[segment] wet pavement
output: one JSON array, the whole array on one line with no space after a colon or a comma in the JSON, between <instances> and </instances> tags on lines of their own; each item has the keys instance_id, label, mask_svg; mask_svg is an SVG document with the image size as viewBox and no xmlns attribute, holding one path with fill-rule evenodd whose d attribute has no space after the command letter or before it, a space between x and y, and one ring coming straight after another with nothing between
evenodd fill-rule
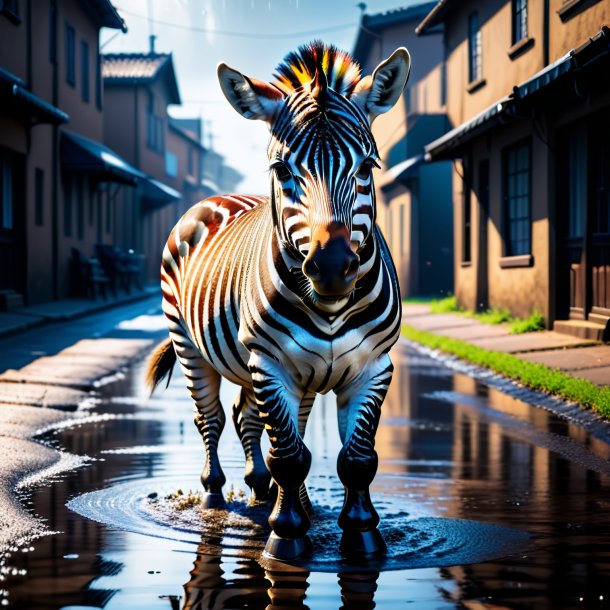
<instances>
[{"instance_id":1,"label":"wet pavement","mask_svg":"<svg viewBox=\"0 0 610 610\"><path fill-rule=\"evenodd\" d=\"M496 609L610 608L610 446L603 438L454 370L402 342L393 350L396 369L377 436L379 471L371 492L390 548L388 560L357 565L344 564L336 552L339 529L335 527L343 494L334 471L339 444L333 398L323 396L314 407L305 439L314 457L308 484L315 511L311 534L315 552L310 561L295 567L263 561L259 554L268 531L265 506L250 507L244 495L242 452L229 420L221 441L221 461L227 477L228 510L200 512L196 506L179 511L167 495L180 489L198 491L204 450L192 421L192 407L180 374L176 374L168 389L149 400L141 384L142 366L137 366L123 379L105 386L95 412L109 414L47 436L44 442L88 459L86 465L21 496L23 502L57 534L46 536L13 553L0 569L1 604L14 608L75 610L84 608L133 609L309 608L319 610L343 608ZM234 387L223 388L224 404L231 405ZM138 324L123 326L123 332L137 332Z\"/></svg>"}]
</instances>

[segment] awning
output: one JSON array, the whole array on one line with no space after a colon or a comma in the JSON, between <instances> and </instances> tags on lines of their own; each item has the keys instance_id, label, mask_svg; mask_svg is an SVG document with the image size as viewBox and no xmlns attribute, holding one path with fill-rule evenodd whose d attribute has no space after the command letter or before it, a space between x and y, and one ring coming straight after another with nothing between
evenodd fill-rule
<instances>
[{"instance_id":1,"label":"awning","mask_svg":"<svg viewBox=\"0 0 610 610\"><path fill-rule=\"evenodd\" d=\"M518 114L522 104L531 101L534 96L543 92L551 85L563 80L569 75L574 75L603 57L608 57L610 50L610 29L604 26L602 30L582 45L574 49L521 84L515 86L510 94L500 99L477 115L425 146L426 161L456 158L460 153L461 146L475 137L493 127L500 122Z\"/></svg>"},{"instance_id":2,"label":"awning","mask_svg":"<svg viewBox=\"0 0 610 610\"><path fill-rule=\"evenodd\" d=\"M142 200L149 209L161 207L173 202L181 198L181 194L179 192L168 185L149 176L145 176L140 185Z\"/></svg>"},{"instance_id":3,"label":"awning","mask_svg":"<svg viewBox=\"0 0 610 610\"><path fill-rule=\"evenodd\" d=\"M115 182L135 186L138 180L146 178L144 174L129 164L110 149L102 144L81 135L63 131L60 145L62 169L70 171L92 174L100 181Z\"/></svg>"},{"instance_id":4,"label":"awning","mask_svg":"<svg viewBox=\"0 0 610 610\"><path fill-rule=\"evenodd\" d=\"M385 191L389 190L399 182L403 183L409 180L417 177L420 166L425 163L425 159L424 154L411 157L396 164L389 168L381 175L381 179L377 184Z\"/></svg>"},{"instance_id":5,"label":"awning","mask_svg":"<svg viewBox=\"0 0 610 610\"><path fill-rule=\"evenodd\" d=\"M202 178L201 182L201 186L202 190L206 195L206 196L217 195L220 190L217 184L210 180L206 178Z\"/></svg>"},{"instance_id":6,"label":"awning","mask_svg":"<svg viewBox=\"0 0 610 610\"><path fill-rule=\"evenodd\" d=\"M11 73L0 67L0 97L4 113L9 113L20 115L24 115L39 123L59 124L69 121L69 115L27 90L25 83L19 78Z\"/></svg>"}]
</instances>

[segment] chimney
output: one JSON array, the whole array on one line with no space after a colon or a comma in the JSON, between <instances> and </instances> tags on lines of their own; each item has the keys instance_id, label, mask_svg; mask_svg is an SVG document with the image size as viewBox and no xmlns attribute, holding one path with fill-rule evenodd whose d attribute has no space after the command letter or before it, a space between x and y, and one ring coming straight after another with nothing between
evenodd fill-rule
<instances>
[{"instance_id":1,"label":"chimney","mask_svg":"<svg viewBox=\"0 0 610 610\"><path fill-rule=\"evenodd\" d=\"M156 35L151 34L149 37L149 54L154 56L155 52L155 41L157 37Z\"/></svg>"}]
</instances>

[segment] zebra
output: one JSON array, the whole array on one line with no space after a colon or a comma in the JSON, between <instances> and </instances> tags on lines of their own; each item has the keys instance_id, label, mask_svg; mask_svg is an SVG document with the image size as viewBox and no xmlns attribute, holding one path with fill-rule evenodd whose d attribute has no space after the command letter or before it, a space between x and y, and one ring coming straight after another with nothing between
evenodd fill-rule
<instances>
[{"instance_id":1,"label":"zebra","mask_svg":"<svg viewBox=\"0 0 610 610\"><path fill-rule=\"evenodd\" d=\"M274 83L258 81L222 63L217 67L220 86L230 105L245 118L265 121L269 128L270 196L218 195L197 203L175 224L163 252L161 269L162 305L171 336L154 351L147 373L152 390L171 371L177 358L195 404L195 423L203 439L207 460L200 479L206 492L204 506L222 506L222 486L226 481L217 456L218 441L226 419L218 397L221 376L241 387L231 414L246 457L245 479L256 498L266 497L272 477L278 492L268 520L272 530L265 547L266 556L288 561L310 553L309 531L311 506L304 485L312 457L303 440L306 422L316 394L336 392L341 446L337 463L338 475L346 490L338 522L343 531L339 548L345 556L384 555L386 548L369 492L378 464L374 438L393 369L388 352L400 336L401 302L396 272L386 243L375 222L375 198L372 171L381 162L371 130L371 121L394 106L402 94L410 72L410 53L399 47L369 75L362 77L359 65L348 54L318 40L289 53L276 69ZM266 428L271 447L265 461L260 446L262 430Z\"/></svg>"}]
</instances>

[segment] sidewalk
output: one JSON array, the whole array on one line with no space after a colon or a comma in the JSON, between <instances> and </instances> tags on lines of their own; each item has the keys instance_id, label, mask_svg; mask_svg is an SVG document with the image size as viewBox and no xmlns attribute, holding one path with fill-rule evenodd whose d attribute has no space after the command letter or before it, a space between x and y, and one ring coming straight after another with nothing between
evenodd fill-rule
<instances>
[{"instance_id":1,"label":"sidewalk","mask_svg":"<svg viewBox=\"0 0 610 610\"><path fill-rule=\"evenodd\" d=\"M433 314L427 304L403 304L403 322L419 330L460 340L485 349L512 354L525 361L539 363L551 368L556 368L572 376L586 379L600 386L610 386L610 344L586 340L552 331L541 331L511 336L507 325L489 325L458 314Z\"/></svg>"},{"instance_id":2,"label":"sidewalk","mask_svg":"<svg viewBox=\"0 0 610 610\"><path fill-rule=\"evenodd\" d=\"M2 338L53 322L78 318L93 313L147 298L160 290L158 284L150 284L139 290L134 290L129 293L120 292L117 296L110 295L105 299L67 299L6 311L0 312L0 338Z\"/></svg>"}]
</instances>

